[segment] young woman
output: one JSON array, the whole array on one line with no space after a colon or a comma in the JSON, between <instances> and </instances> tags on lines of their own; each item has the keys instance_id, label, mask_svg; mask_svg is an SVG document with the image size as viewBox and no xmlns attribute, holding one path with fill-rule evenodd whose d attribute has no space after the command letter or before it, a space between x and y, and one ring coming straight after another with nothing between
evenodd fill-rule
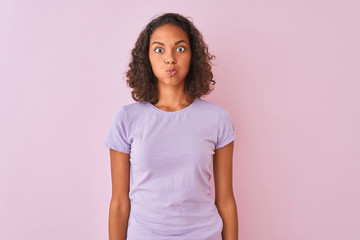
<instances>
[{"instance_id":1,"label":"young woman","mask_svg":"<svg viewBox=\"0 0 360 240\"><path fill-rule=\"evenodd\" d=\"M211 70L211 60L213 56L209 52L201 34L187 18L179 14L167 13L152 20L141 33L132 52L132 57L127 74L127 83L132 89L132 97L136 102L122 107L116 112L103 145L110 149L112 184L112 195L109 214L109 240L118 240L122 239L135 240L189 239L194 240L238 240L238 227L237 210L232 185L232 164L234 141L236 137L232 120L228 112L222 107L200 98L210 93L215 82ZM213 171L215 186L215 200L212 196L209 182Z\"/></svg>"}]
</instances>

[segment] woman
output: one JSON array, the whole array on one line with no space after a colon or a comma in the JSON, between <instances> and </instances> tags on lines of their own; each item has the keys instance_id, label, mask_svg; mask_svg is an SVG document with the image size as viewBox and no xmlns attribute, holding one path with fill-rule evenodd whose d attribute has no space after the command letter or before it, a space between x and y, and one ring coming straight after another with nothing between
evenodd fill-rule
<instances>
[{"instance_id":1,"label":"woman","mask_svg":"<svg viewBox=\"0 0 360 240\"><path fill-rule=\"evenodd\" d=\"M236 137L230 114L220 106L200 98L212 92L211 85L215 84L211 70L211 60L214 56L209 53L201 34L188 19L178 14L167 13L152 20L141 33L132 52L132 57L127 74L127 85L133 88L132 97L137 102L123 106L115 115L103 145L110 149L112 184L112 194L109 217L109 240L129 239L150 239L159 240L164 239L221 240L238 240L238 223L236 205L232 187L232 162L234 141ZM212 175L211 169L213 169L215 188L215 201L212 196L209 181Z\"/></svg>"}]
</instances>

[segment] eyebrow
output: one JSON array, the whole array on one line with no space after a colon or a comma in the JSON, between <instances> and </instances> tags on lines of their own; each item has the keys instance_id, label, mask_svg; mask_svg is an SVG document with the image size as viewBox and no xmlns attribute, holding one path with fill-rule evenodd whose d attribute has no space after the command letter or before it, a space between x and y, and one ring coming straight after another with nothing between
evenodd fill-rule
<instances>
[{"instance_id":1,"label":"eyebrow","mask_svg":"<svg viewBox=\"0 0 360 240\"><path fill-rule=\"evenodd\" d=\"M165 44L161 42L157 41L155 41L150 45L157 44L165 46ZM185 40L181 40L179 41L178 41L174 44L176 45L182 42L185 42L183 43L188 44Z\"/></svg>"}]
</instances>

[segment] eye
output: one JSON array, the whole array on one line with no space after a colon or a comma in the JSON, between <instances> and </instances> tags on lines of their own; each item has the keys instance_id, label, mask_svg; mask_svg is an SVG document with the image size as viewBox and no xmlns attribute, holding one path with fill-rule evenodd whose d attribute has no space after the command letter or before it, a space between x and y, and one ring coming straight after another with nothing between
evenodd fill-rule
<instances>
[{"instance_id":1,"label":"eye","mask_svg":"<svg viewBox=\"0 0 360 240\"><path fill-rule=\"evenodd\" d=\"M185 50L185 48L183 47L179 47L178 46L177 51L182 52L186 51Z\"/></svg>"},{"instance_id":2,"label":"eye","mask_svg":"<svg viewBox=\"0 0 360 240\"><path fill-rule=\"evenodd\" d=\"M155 51L156 53L160 53L164 51L163 50L162 48L155 48L154 52Z\"/></svg>"}]
</instances>

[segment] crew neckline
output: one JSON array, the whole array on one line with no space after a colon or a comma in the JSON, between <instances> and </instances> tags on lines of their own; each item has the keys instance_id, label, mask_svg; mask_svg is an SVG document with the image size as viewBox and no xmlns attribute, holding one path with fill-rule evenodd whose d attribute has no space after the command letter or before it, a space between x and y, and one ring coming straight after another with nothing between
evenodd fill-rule
<instances>
[{"instance_id":1,"label":"crew neckline","mask_svg":"<svg viewBox=\"0 0 360 240\"><path fill-rule=\"evenodd\" d=\"M187 111L194 105L197 100L198 102L198 98L195 98L193 102L188 106L182 109L175 111L168 111L162 110L158 108L149 102L148 101L148 105L150 105L150 107L154 109L158 112L165 114L172 115L181 113Z\"/></svg>"}]
</instances>

